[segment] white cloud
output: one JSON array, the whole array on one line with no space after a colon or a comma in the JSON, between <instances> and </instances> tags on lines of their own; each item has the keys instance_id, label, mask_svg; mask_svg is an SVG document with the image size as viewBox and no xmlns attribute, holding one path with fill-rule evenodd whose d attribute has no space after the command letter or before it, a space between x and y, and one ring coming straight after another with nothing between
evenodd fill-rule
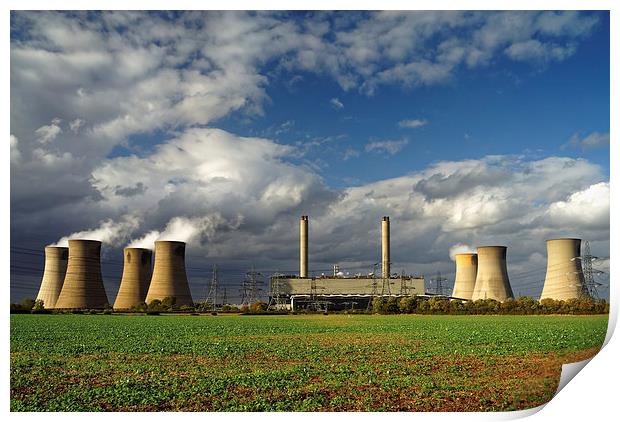
<instances>
[{"instance_id":1,"label":"white cloud","mask_svg":"<svg viewBox=\"0 0 620 422\"><path fill-rule=\"evenodd\" d=\"M610 194L609 183L605 182L601 182L590 186L583 190L572 193L566 200L559 201L555 202L550 205L548 214L550 223L554 225L584 227L604 228L609 226L610 212Z\"/></svg>"},{"instance_id":2,"label":"white cloud","mask_svg":"<svg viewBox=\"0 0 620 422\"><path fill-rule=\"evenodd\" d=\"M70 129L72 132L77 133L84 123L84 120L80 119L81 118L77 118L70 122Z\"/></svg>"},{"instance_id":3,"label":"white cloud","mask_svg":"<svg viewBox=\"0 0 620 422\"><path fill-rule=\"evenodd\" d=\"M562 149L569 147L578 147L582 149L586 149L609 146L610 142L610 133L608 132L603 133L597 132L593 132L588 135L582 138L579 134L576 133L572 135L568 142L562 145Z\"/></svg>"},{"instance_id":4,"label":"white cloud","mask_svg":"<svg viewBox=\"0 0 620 422\"><path fill-rule=\"evenodd\" d=\"M343 160L346 161L352 158L355 158L359 156L361 152L353 148L347 148L344 153L343 156Z\"/></svg>"},{"instance_id":5,"label":"white cloud","mask_svg":"<svg viewBox=\"0 0 620 422\"><path fill-rule=\"evenodd\" d=\"M37 141L43 144L46 144L54 140L63 130L59 127L61 120L55 117L50 124L42 126L35 130L35 133L37 137Z\"/></svg>"},{"instance_id":6,"label":"white cloud","mask_svg":"<svg viewBox=\"0 0 620 422\"><path fill-rule=\"evenodd\" d=\"M331 98L330 101L330 103L334 109L342 109L344 108L344 104L337 98Z\"/></svg>"},{"instance_id":7,"label":"white cloud","mask_svg":"<svg viewBox=\"0 0 620 422\"><path fill-rule=\"evenodd\" d=\"M401 140L392 140L372 141L366 144L365 149L368 152L384 152L388 154L393 155L397 153L405 147L408 143L408 139L403 139Z\"/></svg>"},{"instance_id":8,"label":"white cloud","mask_svg":"<svg viewBox=\"0 0 620 422\"><path fill-rule=\"evenodd\" d=\"M406 119L399 121L398 125L401 127L408 128L415 128L424 126L428 124L428 121L424 119Z\"/></svg>"},{"instance_id":9,"label":"white cloud","mask_svg":"<svg viewBox=\"0 0 620 422\"><path fill-rule=\"evenodd\" d=\"M21 161L21 154L19 148L19 142L17 137L12 134L10 136L10 158L11 164L19 164Z\"/></svg>"}]
</instances>

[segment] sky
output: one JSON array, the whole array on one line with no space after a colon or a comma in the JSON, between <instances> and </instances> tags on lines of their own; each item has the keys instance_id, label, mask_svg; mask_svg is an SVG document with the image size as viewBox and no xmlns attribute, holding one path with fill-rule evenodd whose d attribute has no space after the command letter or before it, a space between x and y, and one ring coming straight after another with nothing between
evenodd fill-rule
<instances>
[{"instance_id":1,"label":"sky","mask_svg":"<svg viewBox=\"0 0 620 422\"><path fill-rule=\"evenodd\" d=\"M508 274L515 294L539 297L546 267L545 239L574 236L589 241L598 271L609 272L610 33L608 12L537 11L479 12L154 12L11 12L10 118L11 218L11 301L36 296L44 266L43 247L54 244L65 245L68 238L89 238L103 241L102 266L108 300L113 302L120 283L123 246L151 247L156 239L187 241L188 276L194 300L204 299L214 263L231 300L238 296L243 275L253 267L263 274L298 271L298 221L301 214L310 216L309 271L316 276L337 264L351 274L370 272L380 256L380 218L389 214L392 224L392 270L433 278L438 271L452 283L455 253L475 250L480 245L507 245ZM608 296L608 274L599 274L601 296Z\"/></svg>"}]
</instances>

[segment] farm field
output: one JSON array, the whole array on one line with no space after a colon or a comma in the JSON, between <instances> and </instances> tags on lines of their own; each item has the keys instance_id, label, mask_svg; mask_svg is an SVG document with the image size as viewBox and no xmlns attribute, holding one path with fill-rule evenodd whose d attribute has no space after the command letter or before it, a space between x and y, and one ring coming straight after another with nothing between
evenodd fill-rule
<instances>
[{"instance_id":1,"label":"farm field","mask_svg":"<svg viewBox=\"0 0 620 422\"><path fill-rule=\"evenodd\" d=\"M11 315L11 411L443 411L492 411L525 409L546 403L556 390L562 364L594 356L602 344L607 329L607 315L583 316L505 316L323 315L250 316L234 315L202 316L177 315L145 316L113 315Z\"/></svg>"}]
</instances>

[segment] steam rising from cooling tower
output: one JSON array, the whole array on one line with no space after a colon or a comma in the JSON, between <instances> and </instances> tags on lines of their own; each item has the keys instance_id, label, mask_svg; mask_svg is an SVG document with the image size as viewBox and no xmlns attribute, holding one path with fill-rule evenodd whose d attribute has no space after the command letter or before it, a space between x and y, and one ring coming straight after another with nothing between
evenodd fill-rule
<instances>
[{"instance_id":1,"label":"steam rising from cooling tower","mask_svg":"<svg viewBox=\"0 0 620 422\"><path fill-rule=\"evenodd\" d=\"M88 308L93 309L106 307L108 302L102 279L100 263L101 242L94 240L68 240L69 248L67 269L61 292L55 305L56 309L81 309Z\"/></svg>"},{"instance_id":2,"label":"steam rising from cooling tower","mask_svg":"<svg viewBox=\"0 0 620 422\"><path fill-rule=\"evenodd\" d=\"M129 309L143 302L145 302L152 274L151 268L152 258L152 254L151 250L142 248L124 248L124 268L120 287L114 305L114 309Z\"/></svg>"},{"instance_id":3,"label":"steam rising from cooling tower","mask_svg":"<svg viewBox=\"0 0 620 422\"><path fill-rule=\"evenodd\" d=\"M455 255L456 267L456 271L454 287L452 297L468 300L472 299L476 281L478 262L477 254L473 253L462 253Z\"/></svg>"},{"instance_id":4,"label":"steam rising from cooling tower","mask_svg":"<svg viewBox=\"0 0 620 422\"><path fill-rule=\"evenodd\" d=\"M565 300L573 298L578 298L586 294L584 278L580 256L580 251L581 239L575 239L566 238L547 240L547 267L546 276L542 293L540 299L550 298L557 300Z\"/></svg>"},{"instance_id":5,"label":"steam rising from cooling tower","mask_svg":"<svg viewBox=\"0 0 620 422\"><path fill-rule=\"evenodd\" d=\"M45 249L45 268L40 288L36 300L42 300L45 308L50 309L54 308L61 292L67 268L68 260L68 248L62 247L47 246Z\"/></svg>"},{"instance_id":6,"label":"steam rising from cooling tower","mask_svg":"<svg viewBox=\"0 0 620 422\"><path fill-rule=\"evenodd\" d=\"M382 219L381 231L382 235L382 278L390 278L390 222L388 216L384 216Z\"/></svg>"},{"instance_id":7,"label":"steam rising from cooling tower","mask_svg":"<svg viewBox=\"0 0 620 422\"><path fill-rule=\"evenodd\" d=\"M186 274L185 265L185 243L174 241L155 241L155 262L151 281L146 298L146 302L149 303L155 299L162 300L167 297L175 297L177 306L186 305L192 306L193 302L190 291Z\"/></svg>"},{"instance_id":8,"label":"steam rising from cooling tower","mask_svg":"<svg viewBox=\"0 0 620 422\"><path fill-rule=\"evenodd\" d=\"M478 266L475 287L472 296L472 300L485 299L493 299L501 302L513 297L513 293L508 278L506 263L506 255L507 247L503 246L482 246L477 248Z\"/></svg>"},{"instance_id":9,"label":"steam rising from cooling tower","mask_svg":"<svg viewBox=\"0 0 620 422\"><path fill-rule=\"evenodd\" d=\"M308 278L308 216L301 216L300 221L300 278Z\"/></svg>"}]
</instances>

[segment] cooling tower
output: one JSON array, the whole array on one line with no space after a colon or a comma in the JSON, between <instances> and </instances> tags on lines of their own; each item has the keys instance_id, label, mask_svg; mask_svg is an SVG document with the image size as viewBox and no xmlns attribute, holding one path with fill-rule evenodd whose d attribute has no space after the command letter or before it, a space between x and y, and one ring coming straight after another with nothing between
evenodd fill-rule
<instances>
[{"instance_id":1,"label":"cooling tower","mask_svg":"<svg viewBox=\"0 0 620 422\"><path fill-rule=\"evenodd\" d=\"M300 278L307 278L308 276L308 216L301 216L300 223Z\"/></svg>"},{"instance_id":2,"label":"cooling tower","mask_svg":"<svg viewBox=\"0 0 620 422\"><path fill-rule=\"evenodd\" d=\"M45 265L44 272L40 288L36 300L42 300L45 308L50 309L54 308L61 292L67 268L68 258L68 248L64 247L59 247L47 246L45 249Z\"/></svg>"},{"instance_id":3,"label":"cooling tower","mask_svg":"<svg viewBox=\"0 0 620 422\"><path fill-rule=\"evenodd\" d=\"M544 285L540 299L550 298L557 300L563 300L580 297L586 294L584 279L580 256L580 249L581 239L564 238L547 240L547 269Z\"/></svg>"},{"instance_id":4,"label":"cooling tower","mask_svg":"<svg viewBox=\"0 0 620 422\"><path fill-rule=\"evenodd\" d=\"M145 301L150 283L152 271L151 272L152 254L151 250L142 248L124 248L124 267L120 287L114 305L114 309L129 309Z\"/></svg>"},{"instance_id":5,"label":"cooling tower","mask_svg":"<svg viewBox=\"0 0 620 422\"><path fill-rule=\"evenodd\" d=\"M477 257L478 263L475 287L472 296L472 300L485 299L493 299L501 302L513 297L512 290L509 283L506 264L506 253L507 247L503 246L483 246L477 248Z\"/></svg>"},{"instance_id":6,"label":"cooling tower","mask_svg":"<svg viewBox=\"0 0 620 422\"><path fill-rule=\"evenodd\" d=\"M82 309L87 308L92 309L108 307L108 302L102 279L100 263L101 242L94 240L69 240L69 245L68 262L66 274L61 292L56 303L55 308L60 309Z\"/></svg>"},{"instance_id":7,"label":"cooling tower","mask_svg":"<svg viewBox=\"0 0 620 422\"><path fill-rule=\"evenodd\" d=\"M456 272L453 292L452 297L468 300L471 300L473 294L476 281L478 262L478 256L474 253L463 253L459 254L456 254L455 258L456 264Z\"/></svg>"},{"instance_id":8,"label":"cooling tower","mask_svg":"<svg viewBox=\"0 0 620 422\"><path fill-rule=\"evenodd\" d=\"M385 216L382 219L381 231L382 237L382 278L390 278L390 224L389 217Z\"/></svg>"},{"instance_id":9,"label":"cooling tower","mask_svg":"<svg viewBox=\"0 0 620 422\"><path fill-rule=\"evenodd\" d=\"M180 306L183 305L193 306L193 303L186 274L185 265L185 243L176 241L155 241L155 261L151 281L146 298L146 304L156 299L161 300L167 297L174 297L176 300L175 304Z\"/></svg>"}]
</instances>

